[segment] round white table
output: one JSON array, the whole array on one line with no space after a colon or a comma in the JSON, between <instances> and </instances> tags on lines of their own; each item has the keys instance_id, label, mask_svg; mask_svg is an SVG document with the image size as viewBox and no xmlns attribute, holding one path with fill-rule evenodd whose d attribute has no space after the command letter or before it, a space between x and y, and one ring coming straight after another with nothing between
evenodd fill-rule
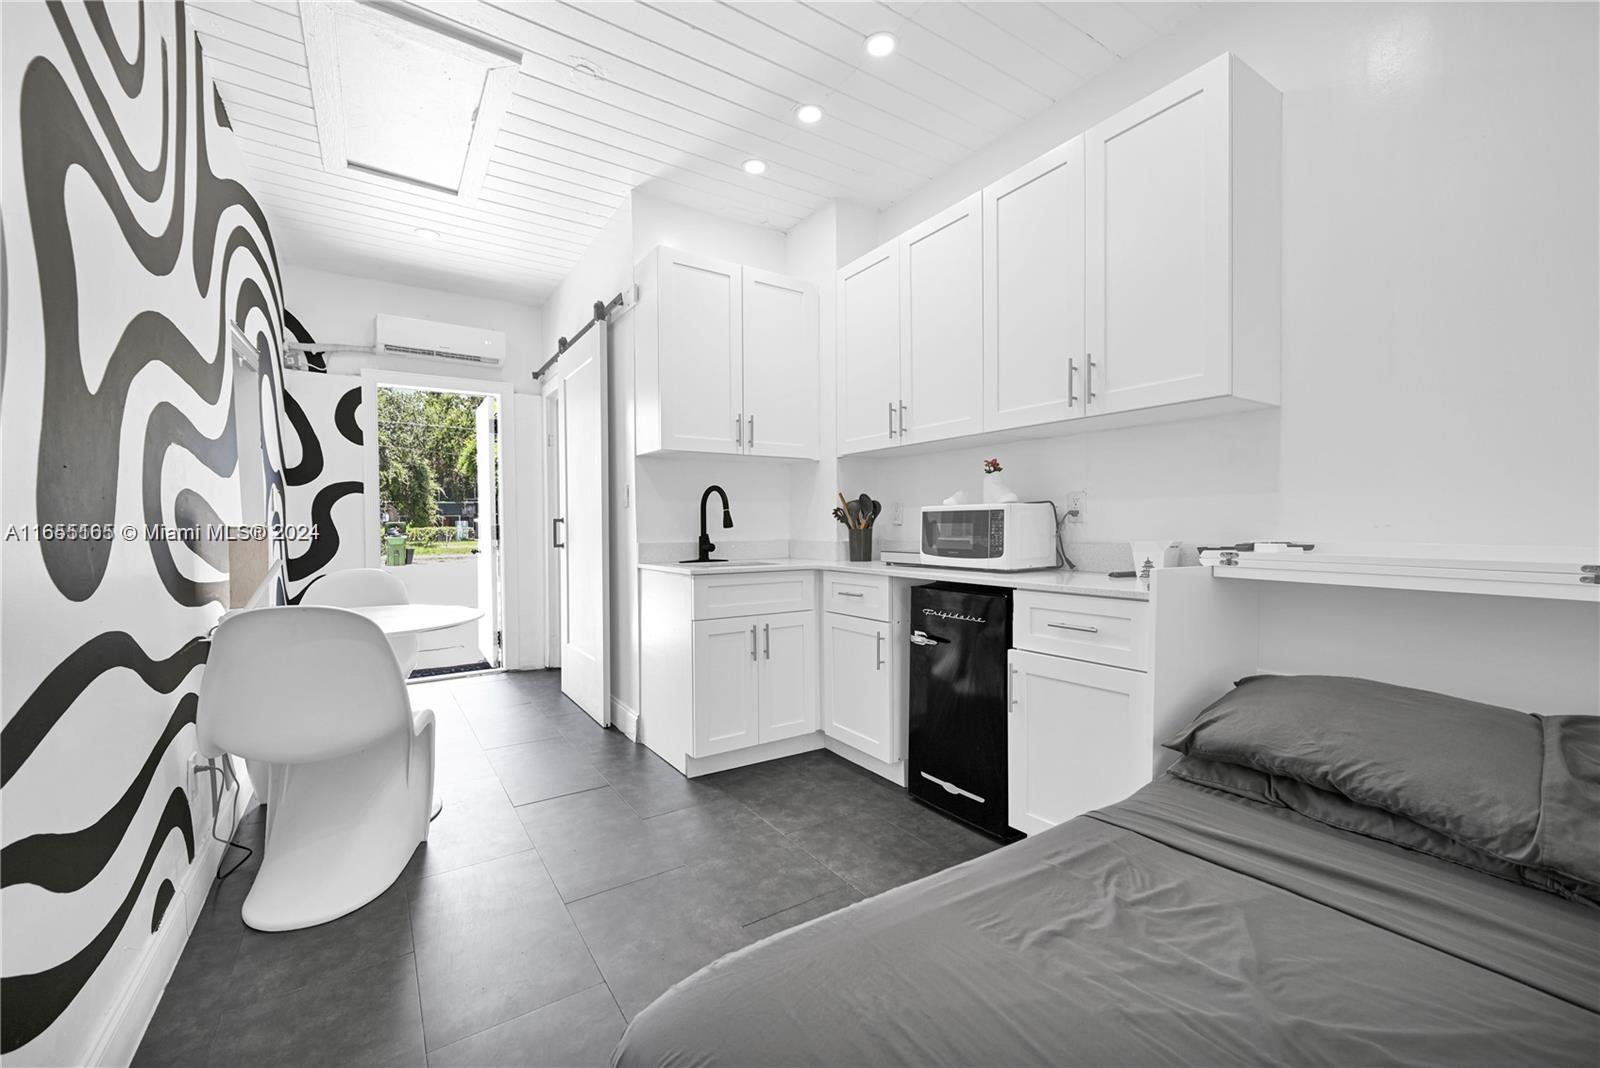
<instances>
[{"instance_id":1,"label":"round white table","mask_svg":"<svg viewBox=\"0 0 1600 1068\"><path fill-rule=\"evenodd\" d=\"M386 636L412 635L443 630L478 620L484 615L484 609L448 604L411 603L402 604L363 606L341 606L346 610L362 615L377 624Z\"/></svg>"}]
</instances>

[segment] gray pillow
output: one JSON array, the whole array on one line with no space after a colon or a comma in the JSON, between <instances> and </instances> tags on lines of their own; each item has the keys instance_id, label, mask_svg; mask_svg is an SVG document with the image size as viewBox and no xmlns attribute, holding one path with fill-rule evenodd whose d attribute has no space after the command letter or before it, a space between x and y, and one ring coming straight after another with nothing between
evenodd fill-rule
<instances>
[{"instance_id":1,"label":"gray pillow","mask_svg":"<svg viewBox=\"0 0 1600 1068\"><path fill-rule=\"evenodd\" d=\"M1600 883L1600 717L1540 717L1435 693L1353 678L1321 676L1257 676L1243 680L1165 745L1184 754L1236 765L1340 795L1357 804L1399 816L1460 845L1520 868L1551 873L1564 882Z\"/></svg>"},{"instance_id":2,"label":"gray pillow","mask_svg":"<svg viewBox=\"0 0 1600 1068\"><path fill-rule=\"evenodd\" d=\"M1402 816L1353 802L1342 795L1283 777L1269 775L1249 767L1222 763L1186 755L1168 769L1167 774L1184 782L1237 796L1255 803L1290 810L1324 825L1384 842L1513 882L1593 904L1600 904L1600 886L1565 879L1542 870L1517 865L1459 843Z\"/></svg>"}]
</instances>

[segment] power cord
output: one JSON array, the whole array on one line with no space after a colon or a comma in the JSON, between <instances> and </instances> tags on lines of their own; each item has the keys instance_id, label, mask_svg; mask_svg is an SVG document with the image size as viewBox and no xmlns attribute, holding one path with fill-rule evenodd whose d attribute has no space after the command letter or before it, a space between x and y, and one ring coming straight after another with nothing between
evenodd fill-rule
<instances>
[{"instance_id":1,"label":"power cord","mask_svg":"<svg viewBox=\"0 0 1600 1068\"><path fill-rule=\"evenodd\" d=\"M1065 567L1071 570L1077 570L1076 565L1065 552L1062 531L1063 519L1056 504L1053 500L1029 502L1027 503L1045 503L1050 505L1054 520L1056 567Z\"/></svg>"},{"instance_id":2,"label":"power cord","mask_svg":"<svg viewBox=\"0 0 1600 1068\"><path fill-rule=\"evenodd\" d=\"M244 856L230 868L217 874L216 880L221 881L238 871L253 855L253 849L231 838L224 838L217 833L217 821L220 816L221 795L227 788L231 778L234 789L230 805L230 827L236 826L237 806L240 791L237 776L233 773L230 761L226 758L220 767L212 758L205 766L196 768L197 772L220 775L222 780L220 786L213 779L213 821L210 833L213 839L224 844L224 858L228 847L234 847L244 851Z\"/></svg>"}]
</instances>

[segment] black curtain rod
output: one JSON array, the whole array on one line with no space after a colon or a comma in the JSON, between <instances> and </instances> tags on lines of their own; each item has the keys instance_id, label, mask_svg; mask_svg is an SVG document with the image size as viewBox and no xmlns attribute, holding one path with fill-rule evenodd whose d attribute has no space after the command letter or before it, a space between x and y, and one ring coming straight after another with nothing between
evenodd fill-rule
<instances>
[{"instance_id":1,"label":"black curtain rod","mask_svg":"<svg viewBox=\"0 0 1600 1068\"><path fill-rule=\"evenodd\" d=\"M538 369L531 374L535 380L540 380L549 369L569 348L586 334L596 323L605 321L611 311L624 303L624 294L620 292L608 302L596 301L593 306L592 317L571 338L563 337L558 340L557 352Z\"/></svg>"}]
</instances>

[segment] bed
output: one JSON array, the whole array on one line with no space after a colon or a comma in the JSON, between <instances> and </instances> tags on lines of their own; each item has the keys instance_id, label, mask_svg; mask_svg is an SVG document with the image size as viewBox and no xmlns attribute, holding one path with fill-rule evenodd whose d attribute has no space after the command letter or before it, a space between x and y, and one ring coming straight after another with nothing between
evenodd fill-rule
<instances>
[{"instance_id":1,"label":"bed","mask_svg":"<svg viewBox=\"0 0 1600 1068\"><path fill-rule=\"evenodd\" d=\"M1172 743L1184 755L1170 773L1118 804L741 950L680 983L634 1019L613 1056L615 1065L936 1064L1596 1064L1600 1031L1600 721L1561 722L1356 680L1246 680Z\"/></svg>"}]
</instances>

